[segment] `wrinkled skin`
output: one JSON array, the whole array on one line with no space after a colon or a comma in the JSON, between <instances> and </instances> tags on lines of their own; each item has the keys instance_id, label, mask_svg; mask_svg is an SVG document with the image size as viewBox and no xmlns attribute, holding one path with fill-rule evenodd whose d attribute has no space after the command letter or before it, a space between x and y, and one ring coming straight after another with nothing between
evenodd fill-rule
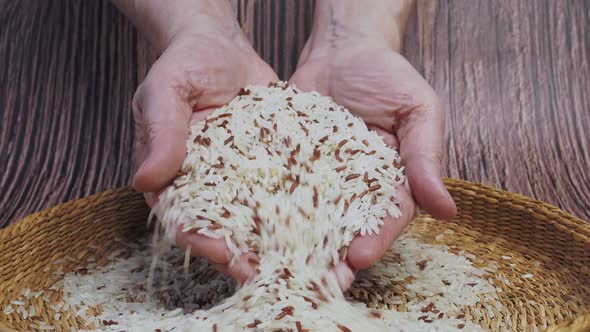
<instances>
[{"instance_id":1,"label":"wrinkled skin","mask_svg":"<svg viewBox=\"0 0 590 332\"><path fill-rule=\"evenodd\" d=\"M398 219L387 217L378 235L357 236L349 246L347 261L336 267L339 284L344 289L349 287L357 270L367 268L384 254L414 216L418 205L439 219L452 218L456 212L455 204L442 183L441 172L444 120L443 114L435 92L404 57L386 47L357 44L311 51L307 45L300 59L298 69L290 80L301 89L307 91L316 91L332 97L335 102L346 107L354 114L361 117L371 129L375 130L384 137L385 142L399 151L408 181L405 186L397 189L402 215Z\"/></svg>"},{"instance_id":2,"label":"wrinkled skin","mask_svg":"<svg viewBox=\"0 0 590 332\"><path fill-rule=\"evenodd\" d=\"M277 76L273 71L247 44L225 37L194 34L185 35L173 41L153 66L135 94L132 105L136 128L135 160L139 166L132 183L136 189L145 193L146 200L151 207L156 203L158 193L171 183L180 169L186 154L186 142L191 124L205 119L214 109L227 103L234 98L242 87L252 84L266 84L277 81ZM238 263L230 267L228 263L231 256L224 240L213 239L193 233L184 233L179 230L176 237L177 244L182 248L191 247L191 255L208 257L216 268L242 282L254 273L257 259L253 253L243 254Z\"/></svg>"}]
</instances>

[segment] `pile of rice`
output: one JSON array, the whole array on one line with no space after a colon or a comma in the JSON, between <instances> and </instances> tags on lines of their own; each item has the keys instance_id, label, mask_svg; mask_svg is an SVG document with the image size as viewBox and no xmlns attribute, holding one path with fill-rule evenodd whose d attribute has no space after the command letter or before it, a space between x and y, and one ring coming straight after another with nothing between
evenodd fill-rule
<instances>
[{"instance_id":1,"label":"pile of rice","mask_svg":"<svg viewBox=\"0 0 590 332\"><path fill-rule=\"evenodd\" d=\"M147 240L136 243L120 243L121 249L112 253L108 259L111 263L101 267L91 259L78 270L64 275L59 269L56 274L63 278L49 290L33 292L24 288L20 297L1 309L7 315L16 313L22 318L32 320L31 329L44 330L60 330L53 325L54 321L67 320L70 325L77 319L85 322L90 331L181 331L206 330L201 321L197 321L192 317L195 310L206 310L222 302L235 293L237 287L234 281L218 273L202 258L191 258L187 272L183 266L185 255L182 250L175 248L163 254L153 276L154 284L148 288L148 273L154 250L146 245ZM466 255L452 254L447 246L425 244L410 235L402 235L382 260L360 273L347 299L352 302L351 294L367 289L388 289L397 296L387 301L390 305L405 305L407 312L371 309L376 313L387 313L386 319L393 315L399 321L404 331L451 331L462 326L462 331L482 330L468 319L482 320L482 313L467 309L477 304L494 302L498 305L496 289L488 282L490 272L474 267ZM366 310L364 303L353 303L361 310ZM44 309L39 309L39 302L45 302ZM59 260L53 263L60 266L65 261ZM84 329L72 327L71 332Z\"/></svg>"},{"instance_id":2,"label":"pile of rice","mask_svg":"<svg viewBox=\"0 0 590 332\"><path fill-rule=\"evenodd\" d=\"M67 305L78 308L77 314L104 330L149 331L231 331L252 330L275 331L434 331L475 330L481 329L465 320L460 310L477 302L483 294L489 298L495 297L495 290L465 258L451 254L442 249L431 248L431 260L447 262L438 266L417 260L415 255L428 256L416 248L429 249L406 236L396 243L399 255L394 263L391 253L372 269L392 278L413 276L415 286L407 289L413 294L429 298L408 303L408 312L371 309L362 304L347 301L330 269L347 255L347 247L355 236L378 233L384 216L400 217L395 191L405 180L398 153L384 143L381 137L368 129L364 123L327 97L314 93L303 93L283 82L267 87L254 86L243 89L233 101L215 111L205 122L192 127L187 145L188 153L179 176L160 196L160 201L153 211L165 235L162 240L172 243L179 228L186 232L195 231L208 237L224 239L235 260L244 252L255 252L260 260L256 276L249 282L235 290L232 281L213 273L204 259L193 259L186 276L179 272L183 255L177 250L167 252L155 251L160 257L152 268L155 293L150 293L147 283L146 248L135 248L135 254L89 274L67 276L54 288L63 290ZM87 314L88 309L99 307L102 312L98 318ZM96 279L112 281L96 288ZM446 287L454 287L455 292L440 291ZM461 289L468 282L479 286Z\"/></svg>"},{"instance_id":3,"label":"pile of rice","mask_svg":"<svg viewBox=\"0 0 590 332\"><path fill-rule=\"evenodd\" d=\"M386 145L381 137L367 128L364 122L328 98L315 93L303 93L285 83L261 87L248 87L226 106L218 109L203 123L193 127L187 145L188 153L180 174L171 186L160 195L160 201L154 211L171 242L180 226L183 232L194 231L209 237L224 239L235 260L243 253L254 252L261 257L256 276L232 297L207 312L195 312L194 317L215 329L234 330L253 328L264 330L298 330L345 331L366 329L391 331L405 326L406 322L388 312L378 313L356 307L346 302L335 277L328 272L330 268L346 257L347 247L355 236L378 233L386 214L395 218L401 216L394 190L406 181L398 153Z\"/></svg>"},{"instance_id":4,"label":"pile of rice","mask_svg":"<svg viewBox=\"0 0 590 332\"><path fill-rule=\"evenodd\" d=\"M205 122L192 128L187 147L188 153L182 168L182 174L160 196L160 201L154 210L170 239L174 239L178 227L214 238L223 238L235 258L246 252L258 253L260 261L255 278L236 292L235 296L205 313L195 312L195 317L224 330L252 328L285 330L289 329L334 330L347 331L370 327L385 329L387 324L379 317L354 309L345 300L334 276L328 270L346 256L346 247L356 235L377 233L386 213L397 218L400 214L393 191L405 180L398 153L387 146L378 134L369 131L364 123L327 97L314 93L301 93L285 84L266 87L248 87L226 106L216 110Z\"/></svg>"},{"instance_id":5,"label":"pile of rice","mask_svg":"<svg viewBox=\"0 0 590 332\"><path fill-rule=\"evenodd\" d=\"M308 253L316 258L315 252L329 252L338 262L337 251L348 244L356 233L367 234L378 233L383 218L387 213L393 217L400 216L393 190L405 181L398 153L386 145L376 132L368 130L364 122L330 99L315 93L302 93L285 83L268 87L249 87L227 105L216 110L205 122L192 127L187 146L188 153L180 174L171 186L160 195L160 202L154 210L173 241L178 224L186 231L197 230L201 234L214 238L223 238L236 258L243 252L261 252L261 245L272 246L262 240L264 232L282 245L290 243L308 251L328 237L326 247ZM314 235L302 237L307 243L302 243L301 234ZM283 227L280 232L272 227Z\"/></svg>"}]
</instances>

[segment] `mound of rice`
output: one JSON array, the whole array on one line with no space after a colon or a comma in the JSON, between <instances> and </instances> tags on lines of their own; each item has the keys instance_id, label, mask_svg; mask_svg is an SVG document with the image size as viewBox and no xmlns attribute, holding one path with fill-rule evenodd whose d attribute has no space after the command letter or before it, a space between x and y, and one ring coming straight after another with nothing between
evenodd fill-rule
<instances>
[{"instance_id":1,"label":"mound of rice","mask_svg":"<svg viewBox=\"0 0 590 332\"><path fill-rule=\"evenodd\" d=\"M283 82L267 87L253 86L245 89L229 104L216 110L204 123L193 127L187 145L188 153L180 174L171 186L160 195L160 201L154 210L169 239L173 240L179 226L184 232L195 231L208 237L224 239L235 260L241 253L252 252L259 254L260 261L255 278L223 303L206 312L196 312L193 316L214 329L233 330L252 328L264 330L298 330L345 331L366 329L391 331L404 326L398 318L388 313L376 313L353 306L346 302L334 276L328 270L346 256L346 249L354 236L377 233L386 213L395 218L400 215L394 190L405 181L398 153L386 145L381 137L367 128L364 122L328 98L315 93L303 93Z\"/></svg>"},{"instance_id":2,"label":"mound of rice","mask_svg":"<svg viewBox=\"0 0 590 332\"><path fill-rule=\"evenodd\" d=\"M173 238L177 226L181 225L184 231L197 230L201 234L214 238L224 238L236 258L242 252L261 252L263 228L272 233L271 227L284 227L293 229L279 238L269 233L278 241L309 248L329 237L329 247L323 248L321 252L330 252L336 262L337 250L347 245L355 234L377 233L386 213L396 218L400 214L393 190L405 181L398 153L384 144L382 137L367 129L365 123L328 98L315 93L301 93L286 84L268 87L248 87L228 105L215 111L205 122L191 128L191 134L187 144L188 153L178 178L160 197L160 203L154 210ZM301 243L301 237L295 234L321 235L320 240L313 236L305 237L306 243ZM329 229L343 235L329 235ZM304 227L298 231L292 227Z\"/></svg>"},{"instance_id":3,"label":"mound of rice","mask_svg":"<svg viewBox=\"0 0 590 332\"><path fill-rule=\"evenodd\" d=\"M102 267L90 262L83 270L69 273L48 292L42 293L27 292L7 310L15 310L22 314L32 309L39 295L46 301L57 296L53 292L63 292L64 302L51 304L47 316L71 320L71 311L89 326L95 325L97 331L212 331L215 323L218 331L243 330L232 325L232 318L256 324L256 318L248 317L251 313L244 303L244 299L251 291L236 291L236 285L231 279L216 272L204 258L191 258L188 271L183 271L184 252L177 248L164 252L160 258L160 263L153 276L154 284L148 288L148 272L154 249L143 244L127 243L127 248L112 254L110 258L112 263ZM377 325L374 320L382 319L379 325L390 325L389 331L451 331L459 329L466 331L482 330L469 321L465 309L481 301L487 302L497 298L495 287L489 283L482 270L474 267L466 257L450 253L447 247L420 243L415 237L404 235L394 243L392 248L381 261L359 274L358 279L353 288L378 289L395 282L400 304L404 302L408 312L373 309L368 309L364 303L346 303L340 298L327 305L324 301L313 301L319 310L314 310L314 304L300 306L300 302L289 303L302 317L300 324L303 330L305 322L312 319L334 319L354 331L360 327L373 328ZM262 323L246 331L273 330ZM51 322L40 321L36 324L52 331ZM349 314L361 320L352 323ZM222 311L228 307L231 313L226 316ZM428 262L424 269L420 267L423 260ZM305 311L314 311L306 318ZM297 320L293 330L297 331Z\"/></svg>"}]
</instances>

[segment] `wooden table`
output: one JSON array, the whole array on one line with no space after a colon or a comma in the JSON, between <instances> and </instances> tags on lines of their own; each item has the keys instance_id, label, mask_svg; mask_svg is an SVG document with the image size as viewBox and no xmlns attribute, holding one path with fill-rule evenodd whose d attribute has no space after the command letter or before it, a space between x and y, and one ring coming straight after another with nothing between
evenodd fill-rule
<instances>
[{"instance_id":1,"label":"wooden table","mask_svg":"<svg viewBox=\"0 0 590 332\"><path fill-rule=\"evenodd\" d=\"M440 94L447 112L446 156L445 167L447 176L485 183L552 203L586 220L590 219L590 40L590 0L555 1L419 0L406 36L404 53ZM132 175L132 121L128 102L155 58L149 47L122 15L107 1L74 1L0 0L0 227L35 211L69 200L130 183ZM310 30L313 5L310 1L283 1L259 0L251 8L257 18L248 25L257 49L285 79L293 71L297 56ZM240 17L244 17L246 1L240 0Z\"/></svg>"}]
</instances>

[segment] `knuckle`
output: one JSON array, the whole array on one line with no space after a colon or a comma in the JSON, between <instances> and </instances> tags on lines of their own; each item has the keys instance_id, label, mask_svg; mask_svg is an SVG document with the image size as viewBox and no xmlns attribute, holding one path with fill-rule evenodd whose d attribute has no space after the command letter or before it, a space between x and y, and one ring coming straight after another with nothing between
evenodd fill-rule
<instances>
[{"instance_id":1,"label":"knuckle","mask_svg":"<svg viewBox=\"0 0 590 332\"><path fill-rule=\"evenodd\" d=\"M439 109L440 102L438 97L434 91L431 91L426 93L416 105L416 109L428 114L432 114L438 111Z\"/></svg>"},{"instance_id":2,"label":"knuckle","mask_svg":"<svg viewBox=\"0 0 590 332\"><path fill-rule=\"evenodd\" d=\"M409 93L411 96L407 99L411 107L415 110L421 112L427 112L425 113L436 112L440 107L440 99L438 95L434 89L425 81L424 81L420 88L419 86L414 93Z\"/></svg>"},{"instance_id":3,"label":"knuckle","mask_svg":"<svg viewBox=\"0 0 590 332\"><path fill-rule=\"evenodd\" d=\"M438 166L442 165L443 159L443 155L442 151L437 149L431 155L431 161L437 165Z\"/></svg>"},{"instance_id":4,"label":"knuckle","mask_svg":"<svg viewBox=\"0 0 590 332\"><path fill-rule=\"evenodd\" d=\"M437 168L440 168L442 164L443 160L443 156L442 152L438 149L423 154L423 160L429 164L433 165Z\"/></svg>"}]
</instances>

